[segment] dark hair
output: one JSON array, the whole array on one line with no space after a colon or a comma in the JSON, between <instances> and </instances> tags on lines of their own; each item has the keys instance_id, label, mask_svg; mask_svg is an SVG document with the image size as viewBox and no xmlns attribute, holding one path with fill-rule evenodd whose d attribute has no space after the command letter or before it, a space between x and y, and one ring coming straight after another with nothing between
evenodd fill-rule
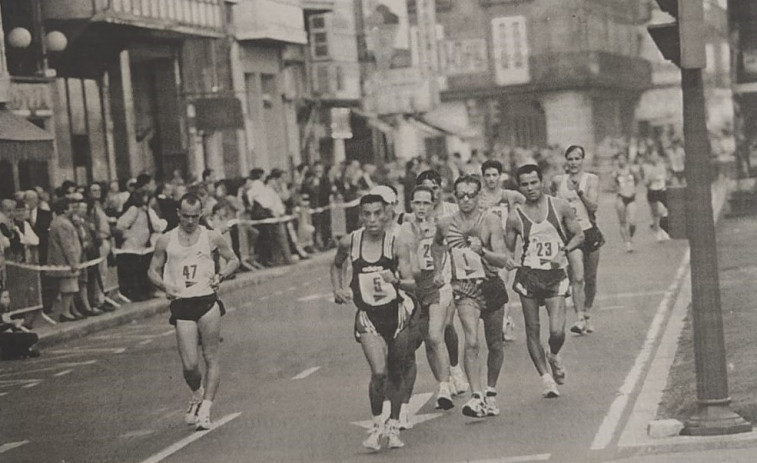
<instances>
[{"instance_id":1,"label":"dark hair","mask_svg":"<svg viewBox=\"0 0 757 463\"><path fill-rule=\"evenodd\" d=\"M203 205L200 198L197 194L192 192L188 192L183 195L178 202L178 208L180 209L183 203L186 202L189 206L193 206L197 204Z\"/></svg>"},{"instance_id":2,"label":"dark hair","mask_svg":"<svg viewBox=\"0 0 757 463\"><path fill-rule=\"evenodd\" d=\"M442 185L442 180L441 176L437 171L433 170L426 170L421 172L416 179L416 185L421 185L424 181L429 180L437 184L438 185Z\"/></svg>"},{"instance_id":3,"label":"dark hair","mask_svg":"<svg viewBox=\"0 0 757 463\"><path fill-rule=\"evenodd\" d=\"M411 200L413 200L417 192L426 192L430 193L432 202L436 199L435 198L434 190L424 185L417 185L412 191L411 196Z\"/></svg>"},{"instance_id":4,"label":"dark hair","mask_svg":"<svg viewBox=\"0 0 757 463\"><path fill-rule=\"evenodd\" d=\"M584 157L585 159L585 151L583 147L579 145L570 145L566 150L563 157L567 157L572 152L576 150L580 150L582 160Z\"/></svg>"},{"instance_id":5,"label":"dark hair","mask_svg":"<svg viewBox=\"0 0 757 463\"><path fill-rule=\"evenodd\" d=\"M258 180L262 178L265 172L263 169L259 168L253 168L249 173L249 178L252 180Z\"/></svg>"},{"instance_id":6,"label":"dark hair","mask_svg":"<svg viewBox=\"0 0 757 463\"><path fill-rule=\"evenodd\" d=\"M360 205L361 207L368 204L379 203L383 205L388 205L388 203L384 200L382 196L375 194L367 194L362 196L360 200Z\"/></svg>"},{"instance_id":7,"label":"dark hair","mask_svg":"<svg viewBox=\"0 0 757 463\"><path fill-rule=\"evenodd\" d=\"M481 166L481 171L482 175L485 174L486 169L495 168L501 175L503 168L502 163L497 160L487 159L489 160L484 161Z\"/></svg>"},{"instance_id":8,"label":"dark hair","mask_svg":"<svg viewBox=\"0 0 757 463\"><path fill-rule=\"evenodd\" d=\"M482 185L480 178L477 176L467 174L463 174L455 180L453 189L456 191L457 186L462 183L473 184L477 186L477 191L481 191Z\"/></svg>"},{"instance_id":9,"label":"dark hair","mask_svg":"<svg viewBox=\"0 0 757 463\"><path fill-rule=\"evenodd\" d=\"M543 180L543 174L541 169L538 165L534 164L526 164L518 168L516 172L516 178L519 185L520 181L520 176L531 173L536 172L539 180Z\"/></svg>"},{"instance_id":10,"label":"dark hair","mask_svg":"<svg viewBox=\"0 0 757 463\"><path fill-rule=\"evenodd\" d=\"M202 180L204 181L208 179L213 173L213 169L208 168L202 171Z\"/></svg>"}]
</instances>

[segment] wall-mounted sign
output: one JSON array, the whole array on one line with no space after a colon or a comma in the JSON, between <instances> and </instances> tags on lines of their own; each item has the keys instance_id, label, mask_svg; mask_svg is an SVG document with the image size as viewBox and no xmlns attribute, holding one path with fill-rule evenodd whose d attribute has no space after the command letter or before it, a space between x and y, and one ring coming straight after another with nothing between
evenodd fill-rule
<instances>
[{"instance_id":1,"label":"wall-mounted sign","mask_svg":"<svg viewBox=\"0 0 757 463\"><path fill-rule=\"evenodd\" d=\"M512 85L530 82L529 61L529 53L526 18L522 16L511 16L509 17L501 17L492 19L492 50L495 67L495 80L498 85Z\"/></svg>"},{"instance_id":2,"label":"wall-mounted sign","mask_svg":"<svg viewBox=\"0 0 757 463\"><path fill-rule=\"evenodd\" d=\"M485 39L463 39L451 40L443 40L440 44L440 53L442 73L445 75L454 75L484 73L488 71L487 56L487 47Z\"/></svg>"}]
</instances>

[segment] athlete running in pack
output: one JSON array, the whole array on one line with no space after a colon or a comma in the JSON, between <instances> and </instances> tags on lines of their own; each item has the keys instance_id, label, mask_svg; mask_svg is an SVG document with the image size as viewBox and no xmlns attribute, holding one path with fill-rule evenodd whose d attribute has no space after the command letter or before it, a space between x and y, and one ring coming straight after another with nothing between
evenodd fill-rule
<instances>
[{"instance_id":1,"label":"athlete running in pack","mask_svg":"<svg viewBox=\"0 0 757 463\"><path fill-rule=\"evenodd\" d=\"M566 374L559 355L565 339L565 299L569 292L569 282L566 270L569 254L583 243L584 235L572 209L565 201L544 194L542 173L538 166L529 164L518 169L516 177L521 192L527 200L509 214L506 225L505 240L508 251L507 268L511 270L517 268L513 288L520 296L524 318L528 352L542 380L544 388L542 395L546 398L559 397L558 384L563 384ZM547 350L541 345L539 306L545 304L549 319L549 344ZM519 263L512 257L518 235L522 240L522 255Z\"/></svg>"},{"instance_id":2,"label":"athlete running in pack","mask_svg":"<svg viewBox=\"0 0 757 463\"><path fill-rule=\"evenodd\" d=\"M633 239L636 229L636 192L637 186L640 182L640 175L637 169L635 169L629 164L627 155L624 153L620 153L616 156L617 162L617 166L612 176L617 192L615 206L618 217L621 237L625 244L627 252L633 252Z\"/></svg>"}]
</instances>

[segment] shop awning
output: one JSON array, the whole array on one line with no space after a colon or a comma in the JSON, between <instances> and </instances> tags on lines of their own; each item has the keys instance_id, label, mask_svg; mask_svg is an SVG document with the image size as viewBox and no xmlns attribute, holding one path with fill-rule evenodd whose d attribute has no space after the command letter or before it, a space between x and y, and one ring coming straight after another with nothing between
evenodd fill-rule
<instances>
[{"instance_id":1,"label":"shop awning","mask_svg":"<svg viewBox=\"0 0 757 463\"><path fill-rule=\"evenodd\" d=\"M386 134L389 135L393 134L394 130L391 125L383 121L376 115L371 114L355 108L351 108L352 113L356 115L365 119L369 125Z\"/></svg>"},{"instance_id":2,"label":"shop awning","mask_svg":"<svg viewBox=\"0 0 757 463\"><path fill-rule=\"evenodd\" d=\"M53 134L35 125L24 118L15 114L9 109L0 109L0 159L16 163L22 160L37 160L42 161L50 159L53 154Z\"/></svg>"}]
</instances>

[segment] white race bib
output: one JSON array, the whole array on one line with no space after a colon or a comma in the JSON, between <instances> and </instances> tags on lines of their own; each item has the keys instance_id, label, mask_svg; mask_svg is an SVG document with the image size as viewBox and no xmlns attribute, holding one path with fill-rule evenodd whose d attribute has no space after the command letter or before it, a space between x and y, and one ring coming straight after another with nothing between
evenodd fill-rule
<instances>
[{"instance_id":1,"label":"white race bib","mask_svg":"<svg viewBox=\"0 0 757 463\"><path fill-rule=\"evenodd\" d=\"M462 280L481 279L485 277L483 263L480 256L469 248L451 248L452 261L454 266L454 275L457 280Z\"/></svg>"},{"instance_id":2,"label":"white race bib","mask_svg":"<svg viewBox=\"0 0 757 463\"><path fill-rule=\"evenodd\" d=\"M433 257L431 252L431 248L433 241L433 236L428 238L424 238L420 240L418 250L418 259L420 270L430 271L434 269L434 264Z\"/></svg>"},{"instance_id":3,"label":"white race bib","mask_svg":"<svg viewBox=\"0 0 757 463\"><path fill-rule=\"evenodd\" d=\"M360 294L363 301L370 306L380 306L389 303L397 298L397 293L395 287L391 284L385 281L379 272L370 272L368 273L361 273L358 275L359 281Z\"/></svg>"}]
</instances>

